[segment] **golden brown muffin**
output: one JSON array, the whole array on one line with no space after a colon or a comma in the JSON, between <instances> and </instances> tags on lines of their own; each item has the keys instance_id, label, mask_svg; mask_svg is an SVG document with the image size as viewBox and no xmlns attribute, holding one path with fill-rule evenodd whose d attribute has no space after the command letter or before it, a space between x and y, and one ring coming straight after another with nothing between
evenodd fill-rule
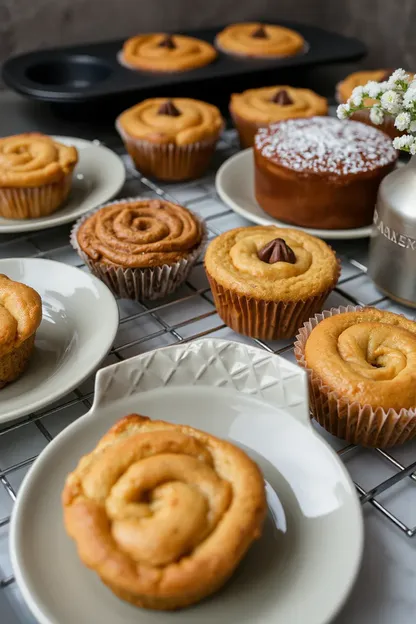
<instances>
[{"instance_id":1,"label":"golden brown muffin","mask_svg":"<svg viewBox=\"0 0 416 624\"><path fill-rule=\"evenodd\" d=\"M266 502L263 478L257 466L243 451L231 444L188 426L176 425L133 414L115 424L92 452L81 459L76 469L67 478L62 497L66 530L76 543L80 560L98 574L103 582L119 597L138 606L152 609L169 610L188 606L217 591L231 575L254 539L259 538L266 511Z\"/></svg>"},{"instance_id":2,"label":"golden brown muffin","mask_svg":"<svg viewBox=\"0 0 416 624\"><path fill-rule=\"evenodd\" d=\"M255 194L257 202L270 215L287 223L308 228L333 229L348 229L371 225L379 186L383 178L394 169L398 155L390 140L384 133L366 125L353 121L341 121L327 117L314 117L309 119L294 119L282 121L259 130L255 138L254 156L255 164Z\"/></svg>"},{"instance_id":3,"label":"golden brown muffin","mask_svg":"<svg viewBox=\"0 0 416 624\"><path fill-rule=\"evenodd\" d=\"M53 213L65 201L71 188L72 174L78 159L77 149L59 143L47 136L36 133L28 133L0 139L0 216L5 218L16 219L38 218Z\"/></svg>"},{"instance_id":4,"label":"golden brown muffin","mask_svg":"<svg viewBox=\"0 0 416 624\"><path fill-rule=\"evenodd\" d=\"M185 98L156 98L146 100L123 112L116 121L116 126L137 169L145 175L165 180L176 181L198 178L205 172L213 155L218 138L224 126L224 121L218 108L210 104L197 100Z\"/></svg>"},{"instance_id":5,"label":"golden brown muffin","mask_svg":"<svg viewBox=\"0 0 416 624\"><path fill-rule=\"evenodd\" d=\"M205 267L218 313L225 323L235 331L254 338L277 339L293 337L304 321L321 309L325 300L336 284L339 276L339 264L333 251L324 241L300 231L272 226L255 226L234 229L224 233L212 240L207 249L205 260Z\"/></svg>"},{"instance_id":6,"label":"golden brown muffin","mask_svg":"<svg viewBox=\"0 0 416 624\"><path fill-rule=\"evenodd\" d=\"M182 35L169 35L161 33L153 33L139 35L129 39L124 43L122 53L122 61L134 69L139 69L154 72L181 72L204 66L215 60L217 53L214 47L207 42L196 38Z\"/></svg>"},{"instance_id":7,"label":"golden brown muffin","mask_svg":"<svg viewBox=\"0 0 416 624\"><path fill-rule=\"evenodd\" d=\"M284 57L296 55L304 50L305 46L305 40L300 34L293 30L276 25L267 24L263 24L256 22L246 22L233 24L228 26L217 35L215 42L216 45L221 51L235 55L262 58Z\"/></svg>"},{"instance_id":8,"label":"golden brown muffin","mask_svg":"<svg viewBox=\"0 0 416 624\"><path fill-rule=\"evenodd\" d=\"M18 282L13 281L4 275L0 275L0 388L17 379L24 371L27 366L34 347L35 334L41 322L42 316L42 306L41 299L37 292L30 287Z\"/></svg>"},{"instance_id":9,"label":"golden brown muffin","mask_svg":"<svg viewBox=\"0 0 416 624\"><path fill-rule=\"evenodd\" d=\"M310 382L310 394L312 413L315 419L331 433L356 444L385 447L404 442L416 436L416 322L396 314L373 308L364 308L351 311L340 309L325 313L323 317L312 319L299 333L295 347L295 352L298 362L308 370Z\"/></svg>"},{"instance_id":10,"label":"golden brown muffin","mask_svg":"<svg viewBox=\"0 0 416 624\"><path fill-rule=\"evenodd\" d=\"M231 116L238 131L242 147L253 147L255 134L259 128L281 120L299 117L303 118L328 114L328 103L326 99L308 89L301 89L288 86L274 86L247 90L238 94L232 94L229 107Z\"/></svg>"},{"instance_id":11,"label":"golden brown muffin","mask_svg":"<svg viewBox=\"0 0 416 624\"><path fill-rule=\"evenodd\" d=\"M75 226L71 238L71 242L92 273L102 280L116 295L133 299L154 299L168 295L185 280L201 252L205 237L205 226L195 215L182 206L164 200L143 199L116 201L79 220Z\"/></svg>"}]
</instances>

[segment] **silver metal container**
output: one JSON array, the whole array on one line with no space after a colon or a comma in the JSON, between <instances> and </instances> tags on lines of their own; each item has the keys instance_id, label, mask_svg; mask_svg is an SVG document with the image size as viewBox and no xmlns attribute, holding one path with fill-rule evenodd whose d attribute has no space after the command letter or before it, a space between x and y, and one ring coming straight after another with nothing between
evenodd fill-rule
<instances>
[{"instance_id":1,"label":"silver metal container","mask_svg":"<svg viewBox=\"0 0 416 624\"><path fill-rule=\"evenodd\" d=\"M413 156L407 165L400 167L385 177L379 189L377 204L374 219L375 229L370 245L369 274L378 288L393 299L405 305L416 307L416 156Z\"/></svg>"}]
</instances>

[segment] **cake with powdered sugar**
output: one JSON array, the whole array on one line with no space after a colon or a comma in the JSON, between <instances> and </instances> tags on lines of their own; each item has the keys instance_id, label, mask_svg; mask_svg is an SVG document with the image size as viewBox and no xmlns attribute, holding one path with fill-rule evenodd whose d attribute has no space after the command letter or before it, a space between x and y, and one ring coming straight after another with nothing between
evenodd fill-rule
<instances>
[{"instance_id":1,"label":"cake with powdered sugar","mask_svg":"<svg viewBox=\"0 0 416 624\"><path fill-rule=\"evenodd\" d=\"M259 130L255 138L255 192L257 201L266 212L278 219L294 225L324 229L345 229L361 227L372 223L378 188L382 180L394 167L398 155L388 136L375 128L353 121L342 121L327 117L314 117L307 119L292 119L279 122Z\"/></svg>"}]
</instances>

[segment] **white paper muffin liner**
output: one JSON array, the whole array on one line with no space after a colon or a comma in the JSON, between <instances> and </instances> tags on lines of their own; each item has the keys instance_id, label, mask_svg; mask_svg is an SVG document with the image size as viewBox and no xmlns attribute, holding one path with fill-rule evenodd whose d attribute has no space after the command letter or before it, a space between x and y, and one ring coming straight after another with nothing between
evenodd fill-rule
<instances>
[{"instance_id":1,"label":"white paper muffin liner","mask_svg":"<svg viewBox=\"0 0 416 624\"><path fill-rule=\"evenodd\" d=\"M8 219L24 219L39 218L53 213L64 203L69 194L72 183L72 171L57 182L36 187L6 187L0 188L0 217Z\"/></svg>"},{"instance_id":2,"label":"white paper muffin liner","mask_svg":"<svg viewBox=\"0 0 416 624\"><path fill-rule=\"evenodd\" d=\"M76 222L71 231L70 242L72 246L94 275L104 282L117 297L141 301L142 299L155 300L163 298L171 294L185 281L206 245L207 235L205 224L196 214L190 211L195 219L201 224L202 234L201 243L190 252L188 256L173 264L146 268L141 267L135 268L127 268L119 267L93 260L80 248L77 238L77 233L81 224L93 214L106 207L146 199L142 197L126 198L107 203L83 216Z\"/></svg>"},{"instance_id":3,"label":"white paper muffin liner","mask_svg":"<svg viewBox=\"0 0 416 624\"><path fill-rule=\"evenodd\" d=\"M338 395L322 382L313 370L307 368L305 360L305 345L312 331L322 320L335 315L362 310L362 306L349 306L329 309L316 315L303 325L298 334L294 346L297 363L306 370L308 377L310 406L312 415L319 424L330 433L350 443L371 447L385 448L401 444L416 436L416 409L401 409L399 412L393 409L385 410L381 407L375 408L369 405L362 405L357 402L349 402L347 398Z\"/></svg>"}]
</instances>

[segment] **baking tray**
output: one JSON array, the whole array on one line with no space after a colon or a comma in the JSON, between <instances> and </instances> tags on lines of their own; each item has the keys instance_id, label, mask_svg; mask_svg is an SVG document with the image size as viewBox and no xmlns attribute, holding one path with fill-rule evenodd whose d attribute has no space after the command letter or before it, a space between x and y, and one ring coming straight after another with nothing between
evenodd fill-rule
<instances>
[{"instance_id":1,"label":"baking tray","mask_svg":"<svg viewBox=\"0 0 416 624\"><path fill-rule=\"evenodd\" d=\"M5 62L2 71L3 80L10 88L27 97L48 102L66 104L95 103L100 100L121 98L125 102L127 96L144 97L163 94L169 89L169 96L197 94L199 85L204 84L204 99L209 99L209 91L213 92L216 81L226 82L230 93L233 79L260 73L269 74L276 80L283 70L315 66L321 64L357 60L367 53L364 44L354 38L338 35L319 28L290 22L280 22L285 26L295 29L302 34L307 43L306 51L296 56L272 60L237 58L221 53L212 64L189 71L177 73L154 73L131 70L120 65L116 55L122 49L123 40L37 51L18 56ZM212 43L221 27L214 29L188 31L184 33Z\"/></svg>"}]
</instances>

